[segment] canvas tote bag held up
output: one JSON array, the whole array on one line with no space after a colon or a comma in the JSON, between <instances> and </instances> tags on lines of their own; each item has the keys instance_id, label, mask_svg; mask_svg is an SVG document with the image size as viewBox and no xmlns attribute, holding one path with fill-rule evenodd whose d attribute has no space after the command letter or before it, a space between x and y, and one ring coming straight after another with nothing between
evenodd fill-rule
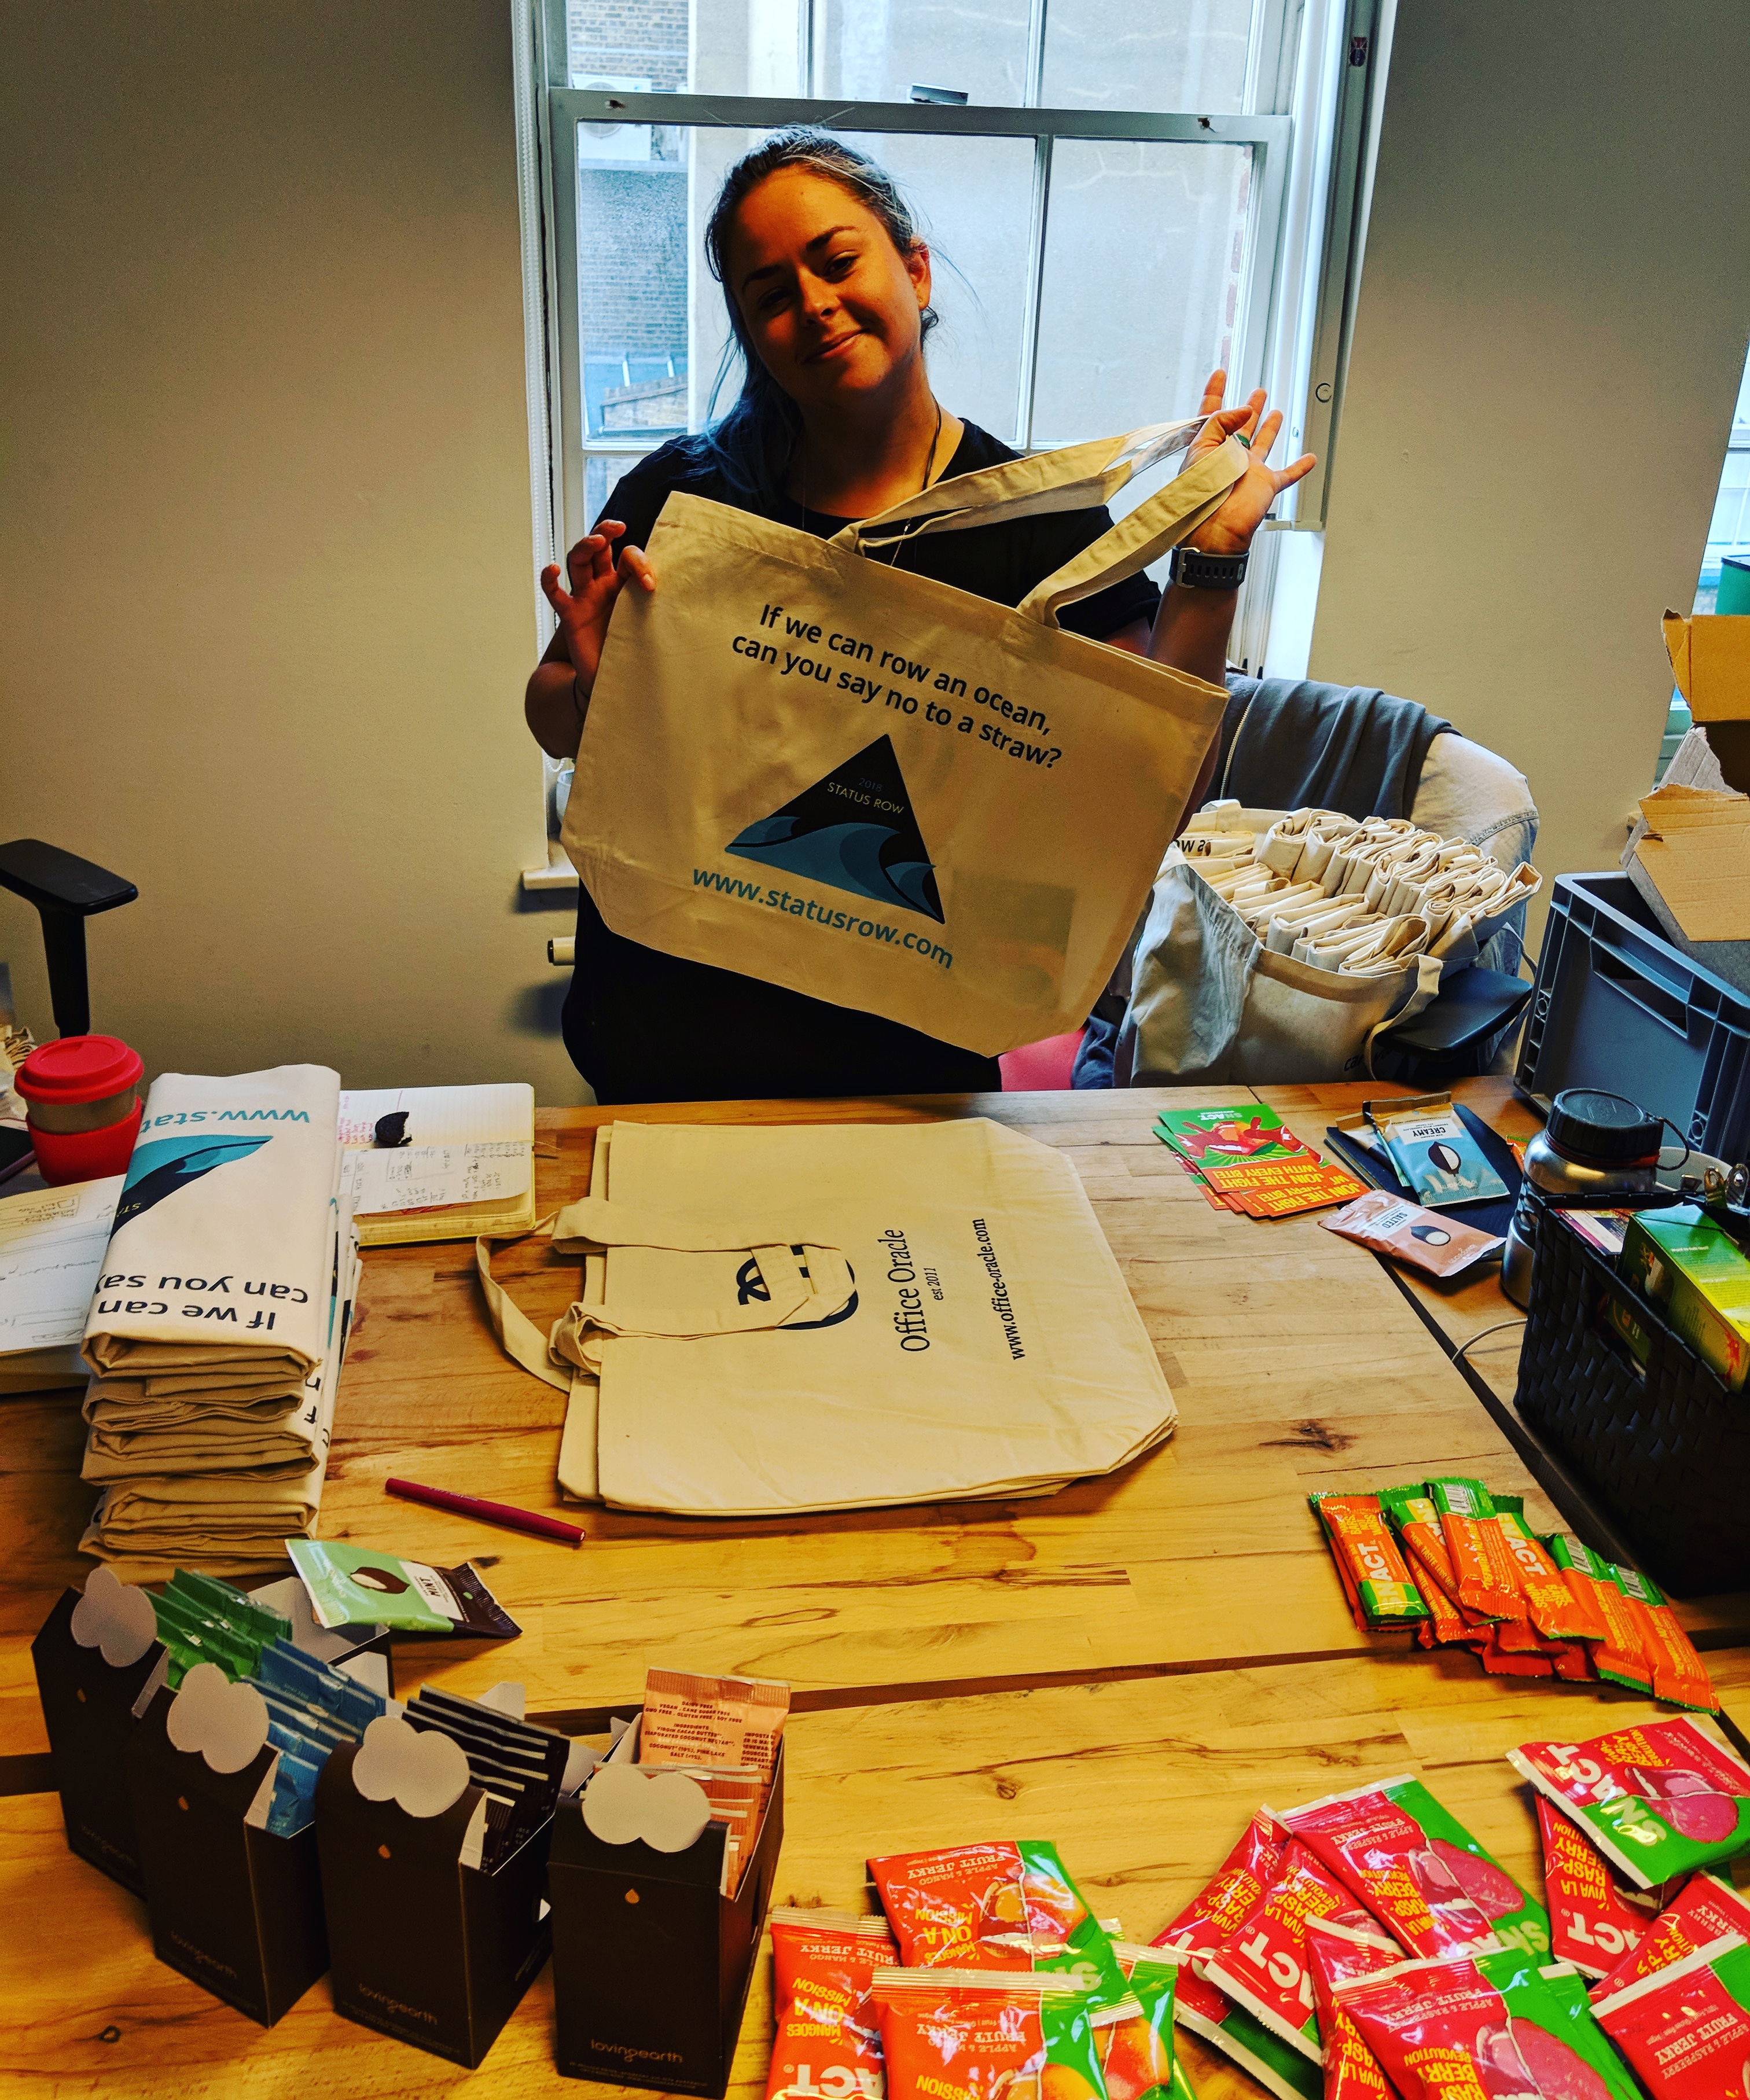
<instances>
[{"instance_id":1,"label":"canvas tote bag held up","mask_svg":"<svg viewBox=\"0 0 1750 2100\"><path fill-rule=\"evenodd\" d=\"M1081 1026L1130 936L1226 702L1223 688L1057 628L1058 609L1138 571L1207 520L1245 469L1245 451L1229 438L1154 494L1012 610L889 565L903 539L1104 503L1137 474L1186 449L1202 424L1199 418L1009 462L947 481L827 540L683 493L671 494L649 541L659 590L623 594L616 607L582 737L562 841L611 930L664 953L734 970L897 1021L985 1056Z\"/></svg>"}]
</instances>

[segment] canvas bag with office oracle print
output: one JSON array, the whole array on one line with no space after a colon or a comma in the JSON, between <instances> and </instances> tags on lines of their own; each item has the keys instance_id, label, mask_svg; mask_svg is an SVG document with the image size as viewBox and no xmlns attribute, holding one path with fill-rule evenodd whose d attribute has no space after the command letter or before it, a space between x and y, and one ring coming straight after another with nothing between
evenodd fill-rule
<instances>
[{"instance_id":1,"label":"canvas bag with office oracle print","mask_svg":"<svg viewBox=\"0 0 1750 2100\"><path fill-rule=\"evenodd\" d=\"M727 968L990 1055L1082 1025L1127 941L1220 719L1225 689L1057 627L1058 609L1137 572L1210 517L1245 469L1246 452L1231 438L1211 448L1011 609L893 565L909 538L1102 504L1138 474L1185 450L1204 425L1197 418L1014 461L947 480L828 540L679 492L670 495L648 542L659 587L618 600L582 735L562 842L612 931L674 956Z\"/></svg>"},{"instance_id":2,"label":"canvas bag with office oracle print","mask_svg":"<svg viewBox=\"0 0 1750 2100\"><path fill-rule=\"evenodd\" d=\"M708 1127L615 1123L605 1189L569 1207L551 1226L555 1247L600 1267L578 1302L543 1336L481 1263L488 1309L509 1352L534 1374L569 1390L563 1484L616 1506L726 1516L1051 1492L1072 1478L1111 1471L1171 1433L1177 1415L1153 1348L1072 1164L1057 1150L981 1118L910 1126Z\"/></svg>"}]
</instances>

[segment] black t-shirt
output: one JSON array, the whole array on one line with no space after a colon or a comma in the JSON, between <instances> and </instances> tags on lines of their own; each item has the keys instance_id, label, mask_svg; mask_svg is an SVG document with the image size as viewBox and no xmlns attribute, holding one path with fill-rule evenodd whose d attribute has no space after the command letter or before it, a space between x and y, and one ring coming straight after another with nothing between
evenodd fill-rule
<instances>
[{"instance_id":1,"label":"black t-shirt","mask_svg":"<svg viewBox=\"0 0 1750 2100\"><path fill-rule=\"evenodd\" d=\"M585 889L580 891L574 976L562 1017L569 1053L602 1103L994 1091L1001 1085L998 1063L866 1012L835 1005L738 973L668 955L611 933ZM897 565L1010 607L1111 527L1103 506L908 540L899 550ZM644 546L670 492L676 488L827 537L850 521L802 508L782 495L762 506L733 487L692 440L676 440L644 459L618 483L602 514L625 524L625 545ZM1061 626L1095 638L1108 637L1137 620L1151 622L1160 602L1158 589L1141 574L1063 609ZM998 440L968 422L945 474L954 477L1017 457Z\"/></svg>"}]
</instances>

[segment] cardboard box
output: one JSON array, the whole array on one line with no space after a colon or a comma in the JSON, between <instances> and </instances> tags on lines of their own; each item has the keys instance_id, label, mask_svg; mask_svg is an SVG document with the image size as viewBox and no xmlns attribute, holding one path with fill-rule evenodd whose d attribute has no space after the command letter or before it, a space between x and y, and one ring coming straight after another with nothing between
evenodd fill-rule
<instances>
[{"instance_id":1,"label":"cardboard box","mask_svg":"<svg viewBox=\"0 0 1750 2100\"><path fill-rule=\"evenodd\" d=\"M163 1683L170 1659L162 1644L155 1641L134 1663L116 1667L105 1661L99 1648L82 1646L72 1637L71 1621L82 1592L71 1586L64 1592L33 1643L32 1653L69 1850L138 1895L145 1892L124 1762L126 1746L137 1718Z\"/></svg>"},{"instance_id":2,"label":"cardboard box","mask_svg":"<svg viewBox=\"0 0 1750 2100\"><path fill-rule=\"evenodd\" d=\"M1730 615L1682 615L1668 609L1663 618L1664 636L1674 677L1695 721L1712 728L1717 724L1750 725L1750 616ZM1750 783L1738 779L1727 770L1729 784L1750 788Z\"/></svg>"},{"instance_id":3,"label":"cardboard box","mask_svg":"<svg viewBox=\"0 0 1750 2100\"><path fill-rule=\"evenodd\" d=\"M143 1888L156 1957L262 2025L273 2025L328 1966L314 1828L289 1838L269 1835L264 1826L272 1794L279 1753L265 1745L240 1771L214 1772L200 1752L177 1750L165 1727L174 1695L161 1686L126 1740L126 1761Z\"/></svg>"},{"instance_id":4,"label":"cardboard box","mask_svg":"<svg viewBox=\"0 0 1750 2100\"><path fill-rule=\"evenodd\" d=\"M1750 1374L1750 1257L1729 1233L1695 1205L1637 1214L1628 1224L1618 1273L1664 1312L1668 1324L1731 1391L1741 1390Z\"/></svg>"},{"instance_id":5,"label":"cardboard box","mask_svg":"<svg viewBox=\"0 0 1750 2100\"><path fill-rule=\"evenodd\" d=\"M725 1827L716 1822L685 1851L665 1855L638 1839L623 1845L606 1844L588 1829L577 1801L565 1803L555 1820L549 1874L553 1917L558 2068L562 2076L720 2100L728 2082L782 1845L785 1749L780 1745L769 1799L734 1899L720 1894ZM605 1730L611 1718L634 1719L641 1710L633 1707L588 1716L585 1734Z\"/></svg>"},{"instance_id":6,"label":"cardboard box","mask_svg":"<svg viewBox=\"0 0 1750 2100\"><path fill-rule=\"evenodd\" d=\"M411 1815L395 1801L363 1798L351 1780L356 1745L346 1745L330 1754L317 1785L315 1831L328 1926L334 2005L343 2016L470 2069L477 2067L551 1952L551 1932L543 1895L552 1824L547 1824L490 1875L464 1860L484 1821L485 1795L470 1785L447 1811L427 1819Z\"/></svg>"}]
</instances>

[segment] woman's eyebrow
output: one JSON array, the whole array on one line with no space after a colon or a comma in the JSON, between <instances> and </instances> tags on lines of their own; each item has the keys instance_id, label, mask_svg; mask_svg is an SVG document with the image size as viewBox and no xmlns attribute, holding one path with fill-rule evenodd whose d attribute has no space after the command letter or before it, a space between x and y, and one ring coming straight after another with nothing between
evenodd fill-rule
<instances>
[{"instance_id":1,"label":"woman's eyebrow","mask_svg":"<svg viewBox=\"0 0 1750 2100\"><path fill-rule=\"evenodd\" d=\"M853 223L848 223L827 228L809 240L804 245L809 251L820 248L840 234L857 232L857 228ZM754 269L745 274L739 287L743 292L755 280L779 273L785 266L780 262L773 262Z\"/></svg>"}]
</instances>

